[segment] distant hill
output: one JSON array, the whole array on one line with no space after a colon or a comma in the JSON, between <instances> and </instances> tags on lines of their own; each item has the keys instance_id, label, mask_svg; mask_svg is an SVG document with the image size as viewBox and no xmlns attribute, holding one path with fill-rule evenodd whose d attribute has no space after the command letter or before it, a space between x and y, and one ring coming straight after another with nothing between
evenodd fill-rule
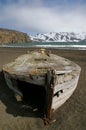
<instances>
[{"instance_id":1,"label":"distant hill","mask_svg":"<svg viewBox=\"0 0 86 130\"><path fill-rule=\"evenodd\" d=\"M6 43L15 43L18 42L16 43L26 42L30 42L31 40L29 36L25 33L13 30L6 29L0 28L0 43L3 43L1 44Z\"/></svg>"},{"instance_id":2,"label":"distant hill","mask_svg":"<svg viewBox=\"0 0 86 130\"><path fill-rule=\"evenodd\" d=\"M30 38L33 40L31 41L45 42L84 42L82 41L86 42L86 33L84 32L80 33L68 32L49 32L51 33L42 34L38 34L34 36L30 36Z\"/></svg>"}]
</instances>

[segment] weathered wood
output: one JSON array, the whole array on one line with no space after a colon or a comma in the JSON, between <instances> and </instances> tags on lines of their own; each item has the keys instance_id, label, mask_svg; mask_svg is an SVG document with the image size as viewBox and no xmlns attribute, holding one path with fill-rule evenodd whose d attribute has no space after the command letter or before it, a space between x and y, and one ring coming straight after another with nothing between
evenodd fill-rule
<instances>
[{"instance_id":1,"label":"weathered wood","mask_svg":"<svg viewBox=\"0 0 86 130\"><path fill-rule=\"evenodd\" d=\"M65 103L67 99L71 96L75 89L77 85L81 69L78 65L69 60L59 56L52 54L48 53L46 50L42 49L38 51L32 51L27 54L20 56L14 60L14 61L3 66L3 70L7 84L9 87L11 89L16 93L21 96L23 96L21 92L20 90L19 92L17 85L15 81L15 78L17 81L17 79L25 82L30 83L34 85L40 85L40 87L41 87L45 86L44 90L39 93L44 92L43 98L45 99L40 101L40 105L42 102L42 108L41 106L40 111L44 119L45 124L49 124L53 121L55 121L56 120L52 120L52 108L54 111L58 108L64 103ZM38 94L39 94L38 90L37 93ZM13 78L14 80L10 79ZM46 78L46 82L45 80Z\"/></svg>"},{"instance_id":2,"label":"weathered wood","mask_svg":"<svg viewBox=\"0 0 86 130\"><path fill-rule=\"evenodd\" d=\"M54 88L56 79L55 70L48 70L46 76L46 83L45 88L46 92L45 105L44 113L45 111L44 116L44 122L45 124L49 124L55 120L52 120L52 111L53 113L52 106L52 101L54 92Z\"/></svg>"}]
</instances>

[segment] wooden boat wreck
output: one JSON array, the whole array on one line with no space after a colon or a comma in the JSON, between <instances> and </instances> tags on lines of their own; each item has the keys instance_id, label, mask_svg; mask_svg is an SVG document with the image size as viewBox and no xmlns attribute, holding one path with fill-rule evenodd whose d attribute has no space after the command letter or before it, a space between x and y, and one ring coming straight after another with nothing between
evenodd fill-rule
<instances>
[{"instance_id":1,"label":"wooden boat wreck","mask_svg":"<svg viewBox=\"0 0 86 130\"><path fill-rule=\"evenodd\" d=\"M43 117L45 124L47 124L51 123L52 119L52 113L58 108L71 96L75 89L77 85L81 69L78 65L73 62L69 60L54 54L50 53L44 49L40 49L40 50L31 51L26 54L20 56L12 62L7 64L3 66L3 70L6 82L9 88L13 90L15 94L21 96L19 97L23 98L23 91L21 91L21 87L24 86L24 88L28 87L28 95L30 94L36 99L38 96L39 94L39 98L36 100L40 100L39 104L38 109L40 109L43 115ZM20 89L19 87L19 83L21 82ZM24 85L26 82L26 86Z\"/></svg>"}]
</instances>

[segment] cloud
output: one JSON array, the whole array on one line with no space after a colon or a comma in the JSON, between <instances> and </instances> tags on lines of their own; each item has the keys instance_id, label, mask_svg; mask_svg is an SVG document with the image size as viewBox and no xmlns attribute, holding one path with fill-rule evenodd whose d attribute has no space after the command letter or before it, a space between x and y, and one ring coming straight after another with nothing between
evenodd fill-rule
<instances>
[{"instance_id":1,"label":"cloud","mask_svg":"<svg viewBox=\"0 0 86 130\"><path fill-rule=\"evenodd\" d=\"M77 32L86 31L86 19L85 15L86 13L85 9L85 5L75 7L71 9L66 7L61 7L55 6L55 8L53 7L48 7L43 4L41 0L31 0L34 1L30 3L30 0L28 3L28 0L22 1L24 0L18 0L18 2L16 3L9 2L9 4L3 5L0 6L1 10L0 8L0 25L3 25L4 23L4 26L8 24L10 26L15 29L26 30L26 32L49 32L68 31L72 31ZM35 4L32 4L33 3Z\"/></svg>"}]
</instances>

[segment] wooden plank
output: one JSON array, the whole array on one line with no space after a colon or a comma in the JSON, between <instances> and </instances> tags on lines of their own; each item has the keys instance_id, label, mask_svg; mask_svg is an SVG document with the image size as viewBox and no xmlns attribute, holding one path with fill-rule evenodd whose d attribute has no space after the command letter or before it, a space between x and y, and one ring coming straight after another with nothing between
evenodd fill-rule
<instances>
[{"instance_id":1,"label":"wooden plank","mask_svg":"<svg viewBox=\"0 0 86 130\"><path fill-rule=\"evenodd\" d=\"M52 103L54 91L55 84L56 78L55 70L48 70L46 76L46 83L45 87L46 93L45 103L44 114L44 121L45 125L52 123L54 121L56 120L52 120L52 110L53 112L52 107Z\"/></svg>"}]
</instances>

